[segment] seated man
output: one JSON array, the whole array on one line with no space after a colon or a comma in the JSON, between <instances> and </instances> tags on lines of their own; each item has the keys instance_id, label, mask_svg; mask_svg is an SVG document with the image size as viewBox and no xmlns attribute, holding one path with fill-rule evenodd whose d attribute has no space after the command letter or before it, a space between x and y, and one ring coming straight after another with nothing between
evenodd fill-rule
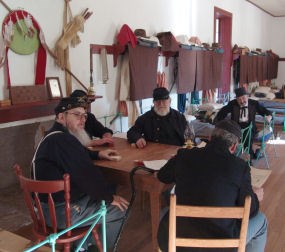
<instances>
[{"instance_id":1,"label":"seated man","mask_svg":"<svg viewBox=\"0 0 285 252\"><path fill-rule=\"evenodd\" d=\"M246 252L263 252L265 247L267 232L267 221L265 215L259 211L259 202L263 197L263 189L252 189L251 182L250 168L246 162L234 155L234 153L238 145L241 134L240 126L235 122L231 120L224 120L217 123L215 128L212 133L210 142L204 148L180 149L174 157L168 161L164 167L158 172L157 176L160 181L167 184L176 183L175 192L177 196L177 203L185 205L216 206L243 206L247 195L251 195L251 206L247 237ZM181 237L205 238L210 237L236 237L239 233L240 225L234 220L215 220L204 219L178 218L177 223L177 235ZM168 232L169 214L167 213L161 220L158 233L158 240L160 248L163 252L168 251ZM190 249L180 249L176 251L189 251L194 252L202 250L192 248ZM221 249L209 250L212 251L225 251Z\"/></svg>"},{"instance_id":2,"label":"seated man","mask_svg":"<svg viewBox=\"0 0 285 252\"><path fill-rule=\"evenodd\" d=\"M33 178L39 180L59 180L63 179L63 175L67 172L70 176L71 186L71 208L73 209L71 217L72 224L76 223L81 220L95 213L100 206L102 200L106 200L107 210L106 220L107 234L107 246L112 247L114 243L120 227L126 210L128 206L128 202L122 197L116 195L113 188L108 184L100 170L93 162L92 159L110 159L111 156L118 153L114 150L106 150L98 152L91 152L81 144L82 138L81 133L84 129L87 114L85 109L86 105L86 100L74 97L61 98L61 100L55 109L56 118L55 123L40 142L33 159ZM65 228L65 215L64 198L64 194L57 194L55 197L58 222L58 228L62 229ZM45 205L46 199L42 199L43 205L46 209L45 215L48 225L48 209ZM87 223L84 225L89 225L92 223Z\"/></svg>"},{"instance_id":3,"label":"seated man","mask_svg":"<svg viewBox=\"0 0 285 252\"><path fill-rule=\"evenodd\" d=\"M252 128L250 152L251 158L256 158L257 154L252 149L252 141L255 136L257 132L257 126L256 128L255 118L256 114L261 114L259 115L266 116L266 121L270 122L272 118L271 112L261 105L260 106L259 102L248 98L248 95L244 87L235 89L236 99L232 100L219 111L216 117L216 121L220 121L227 117L228 113L232 114L231 115L231 119L238 123L242 129L247 127L252 122Z\"/></svg>"},{"instance_id":4,"label":"seated man","mask_svg":"<svg viewBox=\"0 0 285 252\"><path fill-rule=\"evenodd\" d=\"M130 143L135 143L138 148L144 148L149 141L166 144L181 146L185 143L184 133L187 126L187 122L184 115L174 109L170 108L171 100L169 96L169 92L165 87L160 87L153 90L153 99L154 107L149 111L142 115L136 120L135 124L131 127L127 133L127 138Z\"/></svg>"},{"instance_id":5,"label":"seated man","mask_svg":"<svg viewBox=\"0 0 285 252\"><path fill-rule=\"evenodd\" d=\"M87 147L96 146L106 144L113 144L113 140L112 138L113 132L110 128L105 127L96 119L95 115L90 112L87 112L87 118L85 124L85 129L91 139L94 137L100 138L102 139L95 139L91 140ZM75 90L71 93L70 97L81 97L87 99L88 103L91 103L88 99L87 93L82 90Z\"/></svg>"}]
</instances>

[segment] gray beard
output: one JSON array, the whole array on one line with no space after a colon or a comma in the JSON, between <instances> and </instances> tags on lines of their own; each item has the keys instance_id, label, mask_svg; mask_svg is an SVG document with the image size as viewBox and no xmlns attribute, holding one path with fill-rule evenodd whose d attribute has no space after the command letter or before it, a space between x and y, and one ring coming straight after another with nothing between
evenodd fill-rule
<instances>
[{"instance_id":1,"label":"gray beard","mask_svg":"<svg viewBox=\"0 0 285 252\"><path fill-rule=\"evenodd\" d=\"M91 140L89 136L85 130L86 129L81 129L83 130L79 130L75 132L73 132L70 130L69 129L69 133L77 138L80 143L84 146L87 146L90 142Z\"/></svg>"},{"instance_id":2,"label":"gray beard","mask_svg":"<svg viewBox=\"0 0 285 252\"><path fill-rule=\"evenodd\" d=\"M163 110L159 110L154 107L154 110L157 115L161 116L165 116L170 112L170 108L166 109L162 111Z\"/></svg>"}]
</instances>

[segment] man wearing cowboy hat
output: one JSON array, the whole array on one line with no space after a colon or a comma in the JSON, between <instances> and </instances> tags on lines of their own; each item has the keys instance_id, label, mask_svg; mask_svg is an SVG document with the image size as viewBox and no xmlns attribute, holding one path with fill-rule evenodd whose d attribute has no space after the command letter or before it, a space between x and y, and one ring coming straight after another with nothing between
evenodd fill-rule
<instances>
[{"instance_id":1,"label":"man wearing cowboy hat","mask_svg":"<svg viewBox=\"0 0 285 252\"><path fill-rule=\"evenodd\" d=\"M98 209L102 200L106 200L107 210L106 220L107 234L107 245L112 247L114 243L120 227L126 210L128 206L128 202L122 197L115 194L115 190L108 184L100 170L94 163L92 159L104 159L111 160L113 155L119 154L114 150L109 149L98 152L93 152L87 149L81 142L85 132L84 127L87 116L86 109L87 103L86 99L75 97L67 97L61 99L55 110L56 117L55 122L44 138L40 142L33 159L33 173L32 175L35 180L61 180L66 172L70 175L71 185L71 207L74 211L71 217L72 225L83 219L95 213ZM58 223L58 228L65 229L65 215L64 194L57 194L54 199L57 202L56 211ZM41 198L41 201L46 210L45 214L48 225L49 217L48 205L45 205L46 199ZM92 223L86 223L83 225L89 225Z\"/></svg>"},{"instance_id":2,"label":"man wearing cowboy hat","mask_svg":"<svg viewBox=\"0 0 285 252\"><path fill-rule=\"evenodd\" d=\"M248 127L252 122L252 133L251 135L253 139L257 132L256 122L255 124L255 118L256 114L261 114L259 115L266 116L266 121L270 122L272 118L271 112L261 105L260 106L259 102L248 98L248 94L243 86L239 88L235 89L236 99L231 101L219 111L216 117L216 121L220 121L227 117L230 112L231 116L231 119L238 123L242 129ZM250 149L251 158L256 158L257 156L252 149L252 143Z\"/></svg>"}]
</instances>

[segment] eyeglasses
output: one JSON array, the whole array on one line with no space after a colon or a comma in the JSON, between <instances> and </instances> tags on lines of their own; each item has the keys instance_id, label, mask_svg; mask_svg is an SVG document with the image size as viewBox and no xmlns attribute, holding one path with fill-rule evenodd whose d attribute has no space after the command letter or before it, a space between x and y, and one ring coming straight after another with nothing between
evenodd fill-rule
<instances>
[{"instance_id":1,"label":"eyeglasses","mask_svg":"<svg viewBox=\"0 0 285 252\"><path fill-rule=\"evenodd\" d=\"M72 112L64 112L67 114L71 114L75 116L77 118L75 119L81 120L82 119L86 120L87 118L87 113L82 113L84 114Z\"/></svg>"}]
</instances>

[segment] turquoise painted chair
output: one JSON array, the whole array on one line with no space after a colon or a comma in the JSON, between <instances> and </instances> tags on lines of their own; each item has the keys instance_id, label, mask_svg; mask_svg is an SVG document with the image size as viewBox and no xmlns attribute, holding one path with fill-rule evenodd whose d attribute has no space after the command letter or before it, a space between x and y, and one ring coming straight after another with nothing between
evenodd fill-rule
<instances>
[{"instance_id":1,"label":"turquoise painted chair","mask_svg":"<svg viewBox=\"0 0 285 252\"><path fill-rule=\"evenodd\" d=\"M264 117L263 128L261 132L261 136L260 139L255 140L254 143L255 145L260 147L259 152L257 156L256 160L259 160L263 155L265 160L267 168L269 169L269 163L266 151L266 146L269 140L272 140L272 144L274 148L275 156L276 157L277 157L277 153L274 141L275 141L274 130L274 122L275 114L273 111L272 115L272 119L269 123L266 119L266 117Z\"/></svg>"},{"instance_id":2,"label":"turquoise painted chair","mask_svg":"<svg viewBox=\"0 0 285 252\"><path fill-rule=\"evenodd\" d=\"M236 156L242 157L244 159L250 164L250 149L251 143L252 127L252 123L249 123L251 124L247 127L241 130L242 134L241 133L241 138L240 142L236 151Z\"/></svg>"}]
</instances>

